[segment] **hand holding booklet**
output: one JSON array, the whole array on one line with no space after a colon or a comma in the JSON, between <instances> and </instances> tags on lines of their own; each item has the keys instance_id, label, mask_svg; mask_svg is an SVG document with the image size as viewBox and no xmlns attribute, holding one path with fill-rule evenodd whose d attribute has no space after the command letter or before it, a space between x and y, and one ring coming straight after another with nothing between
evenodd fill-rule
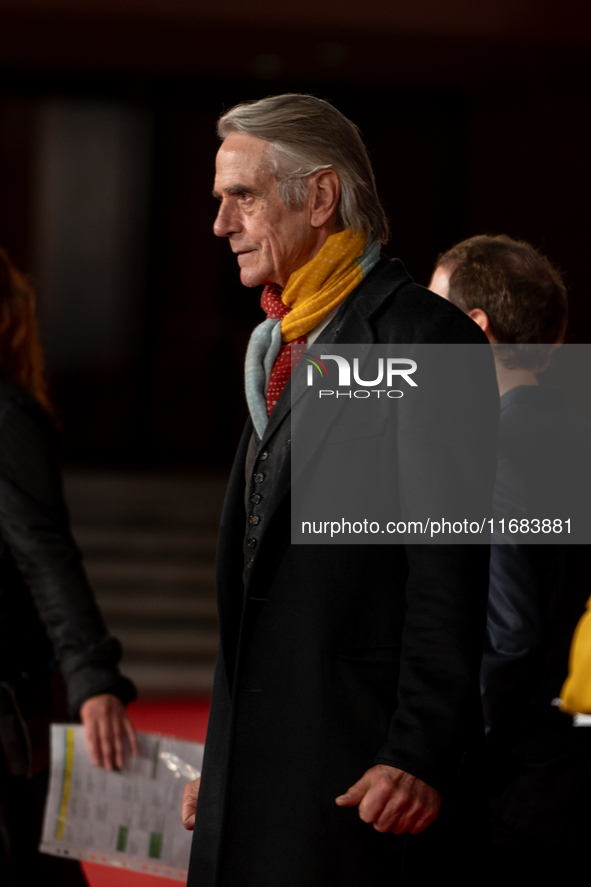
<instances>
[{"instance_id":1,"label":"hand holding booklet","mask_svg":"<svg viewBox=\"0 0 591 887\"><path fill-rule=\"evenodd\" d=\"M51 726L51 772L40 851L50 854L91 861L184 881L187 876L192 834L183 828L180 814L184 785L200 775L204 745L151 734L138 733L139 756L127 755L122 771L109 772L91 765L82 725L55 725Z\"/></svg>"}]
</instances>

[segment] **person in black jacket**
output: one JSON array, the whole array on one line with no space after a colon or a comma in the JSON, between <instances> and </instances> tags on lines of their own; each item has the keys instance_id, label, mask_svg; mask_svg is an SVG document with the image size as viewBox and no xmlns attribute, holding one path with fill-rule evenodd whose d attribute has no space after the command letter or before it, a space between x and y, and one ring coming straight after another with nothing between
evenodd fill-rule
<instances>
[{"instance_id":1,"label":"person in black jacket","mask_svg":"<svg viewBox=\"0 0 591 887\"><path fill-rule=\"evenodd\" d=\"M474 343L479 369L458 388L458 413L469 416L476 408L485 418L467 428L468 462L492 497L495 455L488 456L486 441L495 438L499 406L492 357L484 335L462 312L414 283L400 263L379 254L389 234L368 158L356 127L330 104L312 96L284 95L238 106L220 119L215 188L221 206L213 229L236 253L243 285L264 285L261 304L268 317L253 332L246 357L246 391L250 415L233 467L221 521L218 557L218 595L221 637L201 783L190 783L185 792L184 825L195 829L188 884L203 887L360 887L381 887L386 884L421 883L446 869L458 883L471 883L472 826L479 818L477 794L458 797L469 776L479 744L481 721L478 674L484 632L489 552L487 545L291 545L291 446L290 355L295 344ZM439 428L424 434L416 426L387 461L410 496L418 483L417 456L430 478L463 474L459 449L437 447ZM342 478L344 490L355 479Z\"/></svg>"},{"instance_id":2,"label":"person in black jacket","mask_svg":"<svg viewBox=\"0 0 591 887\"><path fill-rule=\"evenodd\" d=\"M569 537L537 534L535 546L522 536L518 544L508 533L492 547L487 629L481 676L490 776L490 803L496 879L517 884L573 877L585 862L591 822L591 731L573 727L572 719L553 706L567 673L571 637L591 592L591 550L588 544L559 544ZM558 271L530 245L504 236L476 236L457 245L440 257L430 287L462 308L482 328L494 348L501 405L495 511L508 528L509 520L528 520L564 518L588 511L591 489L588 461L591 450L591 426L566 403L560 390L538 384L537 374L548 366L553 351L564 338L568 311L566 291Z\"/></svg>"},{"instance_id":3,"label":"person in black jacket","mask_svg":"<svg viewBox=\"0 0 591 887\"><path fill-rule=\"evenodd\" d=\"M38 853L49 764L49 723L53 720L80 719L84 725L92 762L109 770L123 765L124 736L137 753L136 734L124 706L135 697L135 687L117 670L122 648L116 639L109 636L85 574L78 549L71 534L57 456L57 432L43 374L43 361L34 312L34 293L24 276L17 271L4 251L0 249L0 882L7 887L34 884L84 885L86 881L77 862Z\"/></svg>"}]
</instances>

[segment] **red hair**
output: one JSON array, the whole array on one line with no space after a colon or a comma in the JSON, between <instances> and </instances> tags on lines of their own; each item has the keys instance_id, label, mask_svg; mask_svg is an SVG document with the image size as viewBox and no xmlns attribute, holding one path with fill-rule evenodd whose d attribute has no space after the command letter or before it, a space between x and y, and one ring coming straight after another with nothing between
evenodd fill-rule
<instances>
[{"instance_id":1,"label":"red hair","mask_svg":"<svg viewBox=\"0 0 591 887\"><path fill-rule=\"evenodd\" d=\"M27 278L14 267L5 251L0 248L0 378L18 384L32 395L50 415L54 416L54 409L48 394L48 387L45 375L45 362L40 342L35 310L35 294Z\"/></svg>"}]
</instances>

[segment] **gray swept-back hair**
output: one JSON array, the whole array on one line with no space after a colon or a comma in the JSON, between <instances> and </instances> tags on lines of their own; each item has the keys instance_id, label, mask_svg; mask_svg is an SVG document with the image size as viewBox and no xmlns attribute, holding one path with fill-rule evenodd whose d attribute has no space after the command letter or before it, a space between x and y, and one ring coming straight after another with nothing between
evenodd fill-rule
<instances>
[{"instance_id":1,"label":"gray swept-back hair","mask_svg":"<svg viewBox=\"0 0 591 887\"><path fill-rule=\"evenodd\" d=\"M270 146L268 156L269 170L276 180L280 197L288 208L300 208L306 196L309 176L321 169L332 168L338 175L341 187L339 206L339 218L343 226L364 233L384 244L389 238L388 222L376 192L375 180L367 152L357 127L331 104L314 96L302 94L283 94L252 102L241 103L222 115L218 122L217 132L222 140L232 132L250 135L268 142Z\"/></svg>"}]
</instances>

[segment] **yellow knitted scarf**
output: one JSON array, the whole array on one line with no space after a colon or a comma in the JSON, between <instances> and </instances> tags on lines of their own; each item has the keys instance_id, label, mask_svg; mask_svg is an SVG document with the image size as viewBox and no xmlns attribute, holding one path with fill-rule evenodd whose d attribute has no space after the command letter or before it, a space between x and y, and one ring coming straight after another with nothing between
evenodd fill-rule
<instances>
[{"instance_id":1,"label":"yellow knitted scarf","mask_svg":"<svg viewBox=\"0 0 591 887\"><path fill-rule=\"evenodd\" d=\"M359 261L363 255L368 239L365 233L354 234L349 228L330 236L315 257L290 276L281 297L284 304L292 310L281 322L282 341L286 343L305 335L319 324L330 311L341 303L359 284L367 272L364 264Z\"/></svg>"}]
</instances>

